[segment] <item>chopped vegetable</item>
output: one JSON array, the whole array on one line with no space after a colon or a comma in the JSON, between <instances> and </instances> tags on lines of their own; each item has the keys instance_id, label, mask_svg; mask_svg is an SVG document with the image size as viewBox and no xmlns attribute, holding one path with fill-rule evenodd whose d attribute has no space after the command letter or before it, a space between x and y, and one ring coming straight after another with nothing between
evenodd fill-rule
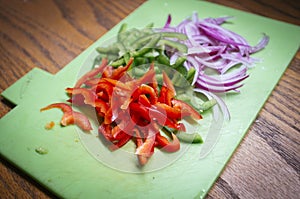
<instances>
[{"instance_id":1,"label":"chopped vegetable","mask_svg":"<svg viewBox=\"0 0 300 199\"><path fill-rule=\"evenodd\" d=\"M247 73L247 69L257 62L258 60L249 56L263 49L268 44L269 38L265 33L257 45L252 46L240 35L224 28L220 26L232 17L209 18L199 19L197 13L193 13L191 17L184 20L176 26L171 26L172 17L169 15L163 28L156 29L157 32L172 32L186 34L189 39L178 41L183 44L184 44L188 47L187 54L183 54L177 51L167 52L172 63L184 56L186 60L183 65L188 70L195 69L195 74L191 84L195 86L195 92L199 92L207 96L215 98L223 113L225 118L229 119L229 112L225 104L222 99L213 93L224 93L230 91L239 92L239 88L244 85L240 83L249 76ZM213 71L213 74L209 74L207 70Z\"/></svg>"},{"instance_id":2,"label":"chopped vegetable","mask_svg":"<svg viewBox=\"0 0 300 199\"><path fill-rule=\"evenodd\" d=\"M162 85L159 85L156 77L155 64L151 64L147 71L137 78L129 74L128 70L134 62L134 58L129 58L127 64L116 67L111 67L104 58L99 68L95 68L80 78L73 88L66 88L66 92L70 98L68 101L75 106L89 106L95 109L100 122L98 129L99 135L106 140L108 148L113 151L118 149L125 145L132 139L136 145L136 154L141 165L146 164L154 152L154 148L158 148L166 152L177 152L180 148L180 143L175 133L178 131L185 133L186 129L181 120L185 118L189 118L195 120L199 120L203 118L191 105L175 98L176 94L176 90L170 78L165 71L162 71ZM85 131L91 130L91 126L87 117L81 113L74 111L70 105L65 103L53 103L41 109L41 111L47 110L53 108L60 108L64 113L60 123L64 126L71 124L75 124ZM171 133L164 135L161 129L167 126Z\"/></svg>"},{"instance_id":3,"label":"chopped vegetable","mask_svg":"<svg viewBox=\"0 0 300 199\"><path fill-rule=\"evenodd\" d=\"M177 134L176 132L176 136L180 139L178 140L189 143L203 143L203 140L201 136L197 133L190 133L178 132Z\"/></svg>"},{"instance_id":4,"label":"chopped vegetable","mask_svg":"<svg viewBox=\"0 0 300 199\"><path fill-rule=\"evenodd\" d=\"M53 128L55 125L56 124L52 121L50 122L45 125L45 129L49 130Z\"/></svg>"},{"instance_id":5,"label":"chopped vegetable","mask_svg":"<svg viewBox=\"0 0 300 199\"><path fill-rule=\"evenodd\" d=\"M61 125L66 126L70 124L75 124L79 127L84 131L88 131L92 130L91 124L90 123L87 117L83 114L79 112L73 111L71 106L67 104L63 103L53 103L55 104L51 104L39 110L42 111L48 110L54 108L58 108L62 110L64 114L61 120Z\"/></svg>"},{"instance_id":6,"label":"chopped vegetable","mask_svg":"<svg viewBox=\"0 0 300 199\"><path fill-rule=\"evenodd\" d=\"M48 150L45 148L41 147L38 147L34 150L39 154L44 155L48 153Z\"/></svg>"},{"instance_id":7,"label":"chopped vegetable","mask_svg":"<svg viewBox=\"0 0 300 199\"><path fill-rule=\"evenodd\" d=\"M191 17L184 20L176 26L171 26L172 17L169 15L164 27L153 29L153 23L140 30L135 28L127 30L127 24L122 25L115 40L108 45L95 48L99 54L94 61L94 68L79 79L73 88L66 88L66 92L70 98L66 101L75 106L89 106L96 110L99 122L98 133L105 139L108 148L113 151L122 147L132 140L136 146L136 154L140 164L144 166L157 148L167 152L177 152L180 148L180 141L192 143L203 143L202 137L197 133L187 133L182 119L197 120L203 119L200 113L212 108L215 118L220 107L225 119L230 119L229 110L219 94L230 92L239 92L239 88L243 86L242 81L249 77L246 70L258 61L250 56L267 46L269 38L266 34L257 45L252 46L240 35L220 26L227 21L229 17L199 19L196 12ZM84 131L92 130L91 124L86 116L79 112L74 111L68 103L54 103L41 109L41 111L59 107L64 113L61 121L62 125L76 124ZM189 99L185 93L189 86L193 87L192 91L206 97L206 101L198 104L197 100ZM156 66L161 64L179 72L169 76L166 71L161 70ZM139 65L148 66L147 70L139 69ZM177 91L181 91L181 95L177 95Z\"/></svg>"},{"instance_id":8,"label":"chopped vegetable","mask_svg":"<svg viewBox=\"0 0 300 199\"><path fill-rule=\"evenodd\" d=\"M220 97L213 93L239 92L239 88L243 86L242 81L249 77L246 70L258 61L250 55L263 49L268 44L269 38L265 33L257 45L252 46L240 35L224 28L220 26L232 17L207 18L203 19L198 18L197 12L190 17L185 19L176 26L171 26L172 19L170 14L165 24L162 28L150 29L148 28L127 30L127 24L122 25L119 32L117 41L104 48L96 48L102 57L111 58L110 62L112 66L118 66L128 62L128 57L133 56L135 60L132 66L154 62L166 65L172 67L182 74L191 85L195 87L195 92L199 92L205 96L213 97L221 109L225 118L230 119L229 111L226 105ZM176 76L171 80L175 86L180 87L182 82Z\"/></svg>"}]
</instances>

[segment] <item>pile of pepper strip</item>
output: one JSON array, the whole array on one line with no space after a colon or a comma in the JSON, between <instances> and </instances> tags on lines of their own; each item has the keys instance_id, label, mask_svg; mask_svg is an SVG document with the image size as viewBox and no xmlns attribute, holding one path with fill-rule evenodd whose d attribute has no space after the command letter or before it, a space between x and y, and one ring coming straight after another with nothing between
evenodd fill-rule
<instances>
[{"instance_id":1,"label":"pile of pepper strip","mask_svg":"<svg viewBox=\"0 0 300 199\"><path fill-rule=\"evenodd\" d=\"M163 72L163 83L160 87L155 77L154 63L144 75L137 79L132 78L127 72L134 59L132 57L126 65L115 68L107 64L107 60L104 59L99 67L93 69L81 77L73 88L67 88L66 91L70 98L68 101L75 106L89 106L94 107L97 113L100 123L98 130L105 140L110 150L115 150L125 145L128 141L133 140L136 145L136 154L141 165L145 165L154 152L154 148L156 147L167 152L174 152L180 150L180 144L176 134L172 133L168 136L162 135L160 131L163 127L167 127L168 129L186 131L184 124L179 122L185 117L189 117L195 120L199 120L203 117L189 105L184 102L174 98L176 94L173 84L165 72ZM84 115L77 116L80 113L70 110L70 105L63 103L55 103L40 110L46 110L52 108L59 108L65 113L62 119L61 123L65 125L75 123L84 131L92 130ZM65 123L66 116L69 122Z\"/></svg>"}]
</instances>

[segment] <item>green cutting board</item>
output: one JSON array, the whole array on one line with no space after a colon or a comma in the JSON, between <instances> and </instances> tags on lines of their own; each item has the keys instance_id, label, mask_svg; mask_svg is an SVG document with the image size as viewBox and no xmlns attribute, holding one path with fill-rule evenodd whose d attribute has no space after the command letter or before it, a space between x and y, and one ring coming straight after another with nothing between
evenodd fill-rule
<instances>
[{"instance_id":1,"label":"green cutting board","mask_svg":"<svg viewBox=\"0 0 300 199\"><path fill-rule=\"evenodd\" d=\"M150 0L145 3L92 45L55 75L50 74L37 68L31 71L1 94L17 106L0 120L0 153L11 162L23 170L33 178L59 196L68 198L201 198L205 196L221 172L257 115L299 47L300 39L300 28L296 26L228 8L201 1L168 1ZM231 120L223 123L218 134L211 144L207 139L209 135L207 129L212 124L203 124L201 134L205 140L203 145L190 145L183 147L181 155L159 168L141 170L137 173L116 170L90 154L80 140L81 133L75 126L61 127L58 124L62 114L58 109L40 113L40 108L54 102L62 102L66 100L64 88L73 86L83 63L100 43L114 36L119 28L121 23L126 22L132 27L142 27L151 22L155 22L155 26L159 27L164 24L168 14L172 14L173 19L172 23L177 24L185 18L191 15L196 10L200 18L208 17L233 16L232 23L225 24L224 26L244 36L252 44L256 44L264 32L270 36L270 41L267 48L253 56L263 60L249 71L250 76L246 81L239 94L229 94L223 97L231 112ZM55 127L50 130L45 130L44 125L50 121L56 121ZM48 153L44 155L36 153L35 149L40 146L47 149ZM202 148L212 146L208 153L200 155ZM167 162L168 154L164 154ZM126 162L118 162L120 166ZM213 121L209 119L205 121Z\"/></svg>"}]
</instances>

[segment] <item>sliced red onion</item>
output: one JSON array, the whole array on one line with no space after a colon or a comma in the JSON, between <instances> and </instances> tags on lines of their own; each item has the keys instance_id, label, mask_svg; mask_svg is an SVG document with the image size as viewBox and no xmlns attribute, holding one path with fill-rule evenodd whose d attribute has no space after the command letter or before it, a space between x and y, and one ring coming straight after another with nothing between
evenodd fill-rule
<instances>
[{"instance_id":1,"label":"sliced red onion","mask_svg":"<svg viewBox=\"0 0 300 199\"><path fill-rule=\"evenodd\" d=\"M183 65L188 69L194 67L196 71L196 74L192 83L196 87L195 92L200 92L207 96L209 92L211 97L218 97L217 101L227 119L229 117L229 113L224 102L217 96L211 93L225 93L230 91L239 92L238 89L243 85L241 82L248 77L247 73L247 69L253 66L258 60L252 57L250 55L261 50L268 44L269 38L265 33L261 40L254 46L250 45L245 38L238 34L222 27L221 25L231 18L230 16L200 19L195 11L190 18L186 18L176 26L171 26L172 17L170 14L163 28L156 30L161 32L172 31L187 34L188 40L181 42L188 47L188 52L184 55L188 58ZM171 62L175 63L178 57L182 55L177 52L171 52L170 57ZM208 68L215 71L215 75L209 75L204 72Z\"/></svg>"},{"instance_id":2,"label":"sliced red onion","mask_svg":"<svg viewBox=\"0 0 300 199\"><path fill-rule=\"evenodd\" d=\"M205 21L212 24L220 25L226 22L228 19L233 18L232 16L223 16L225 17L211 18L205 18L204 21Z\"/></svg>"},{"instance_id":3,"label":"sliced red onion","mask_svg":"<svg viewBox=\"0 0 300 199\"><path fill-rule=\"evenodd\" d=\"M269 41L269 37L265 34L264 34L262 39L260 41L256 46L250 47L250 50L249 51L251 54L257 52L261 50L267 45Z\"/></svg>"},{"instance_id":4,"label":"sliced red onion","mask_svg":"<svg viewBox=\"0 0 300 199\"><path fill-rule=\"evenodd\" d=\"M169 27L171 23L171 19L172 21L171 15L169 14L166 22L164 26L164 28L169 28Z\"/></svg>"},{"instance_id":5,"label":"sliced red onion","mask_svg":"<svg viewBox=\"0 0 300 199\"><path fill-rule=\"evenodd\" d=\"M243 74L239 76L232 78L228 79L218 78L212 77L205 74L201 74L201 78L198 78L199 83L200 82L203 82L207 84L215 86L219 86L221 88L223 86L225 87L234 85L240 82L248 77L250 75L244 74Z\"/></svg>"}]
</instances>

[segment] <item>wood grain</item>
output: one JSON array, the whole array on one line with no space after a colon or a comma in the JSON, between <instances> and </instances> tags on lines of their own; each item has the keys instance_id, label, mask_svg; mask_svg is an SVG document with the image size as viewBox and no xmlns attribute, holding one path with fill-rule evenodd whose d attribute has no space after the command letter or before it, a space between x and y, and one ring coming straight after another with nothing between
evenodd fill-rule
<instances>
[{"instance_id":1,"label":"wood grain","mask_svg":"<svg viewBox=\"0 0 300 199\"><path fill-rule=\"evenodd\" d=\"M34 67L39 67L52 73L56 73L85 49L101 36L142 4L145 0L118 0L114 1L104 0L45 0L41 1L35 0L0 0L0 92L7 88ZM206 198L299 198L300 188L300 84L300 51L298 51L283 76L235 153L209 193ZM56 196L45 189L21 171L1 157L0 172L0 198L55 198ZM209 0L212 2L290 23L300 25L300 5L297 1L287 0L247 0L243 1L233 0ZM1 98L0 117L2 117L13 108L12 104Z\"/></svg>"}]
</instances>

